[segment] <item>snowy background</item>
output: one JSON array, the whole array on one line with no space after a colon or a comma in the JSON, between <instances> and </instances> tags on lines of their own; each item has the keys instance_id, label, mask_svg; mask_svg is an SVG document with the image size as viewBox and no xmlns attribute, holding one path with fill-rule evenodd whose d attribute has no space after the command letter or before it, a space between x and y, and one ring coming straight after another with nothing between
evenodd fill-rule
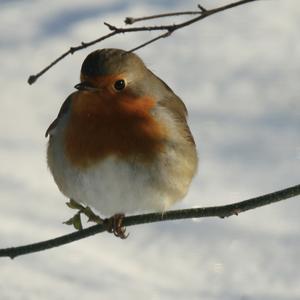
<instances>
[{"instance_id":1,"label":"snowy background","mask_svg":"<svg viewBox=\"0 0 300 300\"><path fill-rule=\"evenodd\" d=\"M249 198L300 183L300 37L300 0L270 0L248 4L214 16L177 32L171 37L139 50L138 54L155 73L166 81L185 102L190 112L190 124L197 143L200 160L199 172L185 200L174 208L219 205ZM300 299L300 238L299 197L226 219L206 219L179 221L129 227L130 237L123 241L105 233L58 248L13 259L0 258L0 300L125 299L152 299L293 300ZM97 48L114 47L130 49L155 35L151 33L134 33L118 36L66 58L30 87L26 82L29 75L36 73L68 48L108 33L103 21L121 26L125 16L141 16L163 12L194 9L198 1L107 1L90 0L86 1L17 1L1 0L0 5L0 190L0 248L21 245L51 238L71 232L71 228L61 223L73 213L63 204L66 200L59 192L47 168L45 158L45 131L56 115L62 103L78 81L81 63L87 54ZM225 4L230 1L202 0L201 4L208 7Z\"/></svg>"}]
</instances>

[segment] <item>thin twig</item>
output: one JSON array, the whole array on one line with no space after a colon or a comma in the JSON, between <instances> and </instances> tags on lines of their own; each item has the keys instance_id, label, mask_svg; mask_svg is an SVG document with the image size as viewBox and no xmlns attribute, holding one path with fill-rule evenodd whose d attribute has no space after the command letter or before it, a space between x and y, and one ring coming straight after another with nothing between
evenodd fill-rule
<instances>
[{"instance_id":1,"label":"thin twig","mask_svg":"<svg viewBox=\"0 0 300 300\"><path fill-rule=\"evenodd\" d=\"M198 15L202 13L203 11L201 10L199 11L186 11L169 13L153 15L149 16L135 18L131 17L126 17L124 21L124 23L128 25L132 25L134 23L138 22L152 19L156 19L166 17L178 16L187 15L193 15L197 14Z\"/></svg>"},{"instance_id":2,"label":"thin twig","mask_svg":"<svg viewBox=\"0 0 300 300\"><path fill-rule=\"evenodd\" d=\"M199 21L209 16L241 5L260 0L243 0L239 1L212 9L206 9L200 5L198 5L198 9L200 9L200 12L195 10L196 14L200 14L200 15L187 21L181 23L169 25L155 26L146 26L125 28L121 28L111 25L107 23L104 23L112 32L89 42L82 42L79 46L72 47L35 75L30 75L27 82L31 85L41 76L56 64L67 56L104 40L112 37L119 34L124 33L144 31L164 31L166 32L151 40L144 43L128 51L130 52L139 49L170 34L170 33ZM193 12L182 12L182 14L190 14ZM161 15L156 15L157 18L161 17ZM150 16L151 19L155 18L155 16ZM175 14L181 14L178 12ZM134 19L133 17L128 19ZM170 13L171 15L175 13Z\"/></svg>"},{"instance_id":3,"label":"thin twig","mask_svg":"<svg viewBox=\"0 0 300 300\"><path fill-rule=\"evenodd\" d=\"M141 48L147 46L145 45L149 45L149 44L154 42L162 38L169 37L167 36L171 35L172 31L167 31L169 32L166 32L146 42L126 52L133 52Z\"/></svg>"},{"instance_id":4,"label":"thin twig","mask_svg":"<svg viewBox=\"0 0 300 300\"><path fill-rule=\"evenodd\" d=\"M198 8L200 9L202 13L207 11L207 9L205 9L202 5L198 4Z\"/></svg>"},{"instance_id":5,"label":"thin twig","mask_svg":"<svg viewBox=\"0 0 300 300\"><path fill-rule=\"evenodd\" d=\"M195 208L180 210L168 211L163 214L159 213L152 213L126 217L123 222L124 226L129 226L141 224L172 220L186 219L191 218L214 217L222 217L220 218L229 217L253 209L300 195L300 184L282 190L228 205L212 207ZM0 249L0 257L9 257L12 259L18 256L46 250L76 241L101 232L105 231L105 228L101 223L82 230L56 238L36 243L23 246Z\"/></svg>"}]
</instances>

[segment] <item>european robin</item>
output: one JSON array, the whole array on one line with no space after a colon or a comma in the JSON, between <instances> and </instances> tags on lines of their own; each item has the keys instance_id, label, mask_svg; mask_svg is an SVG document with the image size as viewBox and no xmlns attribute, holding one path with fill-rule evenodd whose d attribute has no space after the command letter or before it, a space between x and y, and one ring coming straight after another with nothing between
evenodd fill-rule
<instances>
[{"instance_id":1,"label":"european robin","mask_svg":"<svg viewBox=\"0 0 300 300\"><path fill-rule=\"evenodd\" d=\"M58 115L45 134L50 136L48 145L47 156L48 165L61 192L71 200L69 206L80 209L94 220L98 219L96 215L88 214L83 205L96 209L103 216L114 216L112 232L124 239L124 229L120 230L123 215L141 211L165 211L171 205L185 196L197 168L197 155L194 140L187 123L187 110L183 102L171 89L167 84L150 71L136 54L117 49L102 49L90 53L84 61L81 68L80 83L75 86L77 90L66 99L61 108Z\"/></svg>"}]
</instances>

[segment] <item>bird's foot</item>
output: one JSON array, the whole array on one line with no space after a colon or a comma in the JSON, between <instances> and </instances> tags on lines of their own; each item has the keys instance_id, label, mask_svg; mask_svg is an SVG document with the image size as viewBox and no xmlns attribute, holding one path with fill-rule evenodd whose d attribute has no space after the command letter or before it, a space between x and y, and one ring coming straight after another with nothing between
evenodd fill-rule
<instances>
[{"instance_id":1,"label":"bird's foot","mask_svg":"<svg viewBox=\"0 0 300 300\"><path fill-rule=\"evenodd\" d=\"M81 214L84 214L88 218L88 222L94 222L98 224L104 224L107 231L122 239L126 239L129 234L126 234L126 227L122 225L125 215L120 213L121 214L116 214L109 218L104 220L97 215L92 211L90 207L82 205L70 198L69 202L66 203L68 207L72 209L77 210L77 212L72 218L62 223L69 225L73 225L76 230L82 230L83 228L81 218Z\"/></svg>"},{"instance_id":2,"label":"bird's foot","mask_svg":"<svg viewBox=\"0 0 300 300\"><path fill-rule=\"evenodd\" d=\"M104 220L104 225L105 225L108 232L112 233L117 237L122 238L120 239L125 239L127 238L129 234L126 234L126 228L127 227L123 226L123 222L125 215L120 213L121 214L116 214L109 218Z\"/></svg>"},{"instance_id":3,"label":"bird's foot","mask_svg":"<svg viewBox=\"0 0 300 300\"><path fill-rule=\"evenodd\" d=\"M86 207L80 204L71 198L70 201L65 204L72 209L78 210L78 211L72 218L62 223L69 225L73 225L75 229L80 230L82 230L83 226L82 228L81 214L83 214L88 218L88 222L94 222L98 224L102 224L103 223L103 219L102 219L97 215L87 206Z\"/></svg>"},{"instance_id":4,"label":"bird's foot","mask_svg":"<svg viewBox=\"0 0 300 300\"><path fill-rule=\"evenodd\" d=\"M93 222L99 224L103 224L104 220L97 215L92 211L90 207L87 206L85 207L80 211L88 218L88 222Z\"/></svg>"}]
</instances>

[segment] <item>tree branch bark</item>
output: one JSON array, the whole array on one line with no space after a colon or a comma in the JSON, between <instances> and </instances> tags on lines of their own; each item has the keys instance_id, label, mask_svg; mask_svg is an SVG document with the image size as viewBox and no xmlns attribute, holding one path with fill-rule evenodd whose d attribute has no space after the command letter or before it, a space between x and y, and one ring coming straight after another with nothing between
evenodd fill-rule
<instances>
[{"instance_id":1,"label":"tree branch bark","mask_svg":"<svg viewBox=\"0 0 300 300\"><path fill-rule=\"evenodd\" d=\"M50 69L56 64L67 56L81 50L91 46L104 40L112 37L119 34L124 33L146 31L164 31L163 33L152 39L137 46L128 52L132 52L158 40L169 36L175 31L184 27L188 26L205 18L212 15L235 7L259 0L242 0L212 9L206 9L202 6L198 5L198 10L193 12L191 11L179 12L163 14L139 18L135 18L127 17L124 22L127 24L132 24L138 21L142 21L150 19L155 19L163 17L177 16L182 15L198 15L198 16L189 20L185 21L181 23L169 25L155 26L128 27L124 28L117 27L107 23L103 23L108 27L111 32L92 41L86 42L81 42L79 46L70 47L69 50L64 53L57 58L47 66L35 75L30 75L27 82L31 85L40 77Z\"/></svg>"},{"instance_id":2,"label":"tree branch bark","mask_svg":"<svg viewBox=\"0 0 300 300\"><path fill-rule=\"evenodd\" d=\"M239 202L221 206L198 208L168 211L163 214L161 213L151 213L125 217L123 222L124 226L131 226L141 224L158 222L172 220L176 220L193 218L214 217L218 217L223 218L232 216L250 210L277 202L300 195L300 184L271 193ZM19 256L49 249L73 242L102 232L106 230L104 225L98 224L76 232L52 239L36 243L23 246L0 249L0 257L9 257L12 259Z\"/></svg>"}]
</instances>

